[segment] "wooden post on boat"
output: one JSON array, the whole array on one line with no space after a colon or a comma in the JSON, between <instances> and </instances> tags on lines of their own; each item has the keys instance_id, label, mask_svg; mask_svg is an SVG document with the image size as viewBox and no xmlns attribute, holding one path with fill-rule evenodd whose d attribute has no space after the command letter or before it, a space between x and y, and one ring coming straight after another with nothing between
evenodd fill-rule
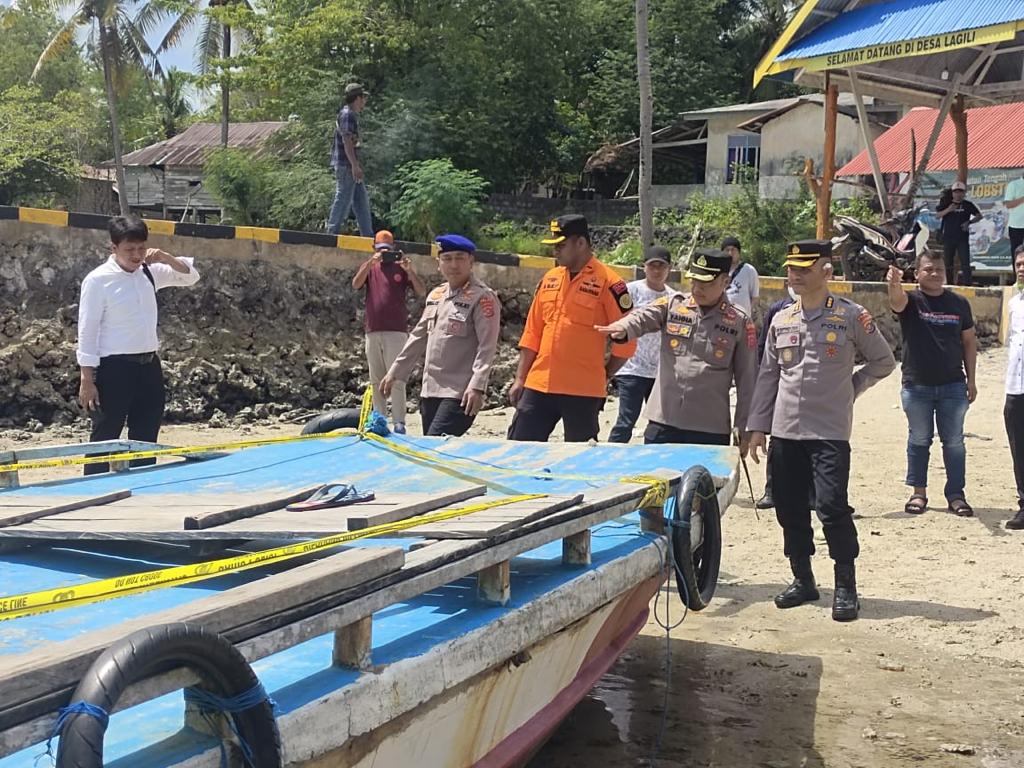
<instances>
[{"instance_id":1,"label":"wooden post on boat","mask_svg":"<svg viewBox=\"0 0 1024 768\"><path fill-rule=\"evenodd\" d=\"M127 472L129 469L129 460L116 460L109 462L109 467L111 472Z\"/></svg>"},{"instance_id":2,"label":"wooden post on boat","mask_svg":"<svg viewBox=\"0 0 1024 768\"><path fill-rule=\"evenodd\" d=\"M641 531L656 533L663 536L666 532L664 516L664 509L661 504L656 506L645 507L640 509L640 525Z\"/></svg>"},{"instance_id":3,"label":"wooden post on boat","mask_svg":"<svg viewBox=\"0 0 1024 768\"><path fill-rule=\"evenodd\" d=\"M372 636L372 616L367 616L335 631L335 637L333 653L333 662L335 666L340 666L363 670L367 669L371 666Z\"/></svg>"},{"instance_id":4,"label":"wooden post on boat","mask_svg":"<svg viewBox=\"0 0 1024 768\"><path fill-rule=\"evenodd\" d=\"M562 539L562 562L566 565L588 566L591 562L591 531L588 529Z\"/></svg>"},{"instance_id":5,"label":"wooden post on boat","mask_svg":"<svg viewBox=\"0 0 1024 768\"><path fill-rule=\"evenodd\" d=\"M17 470L12 470L10 471L0 472L0 488L18 488L20 484L18 472Z\"/></svg>"},{"instance_id":6,"label":"wooden post on boat","mask_svg":"<svg viewBox=\"0 0 1024 768\"><path fill-rule=\"evenodd\" d=\"M510 561L506 560L477 572L478 590L478 598L485 603L495 605L506 605L510 600L511 595L510 588Z\"/></svg>"}]
</instances>

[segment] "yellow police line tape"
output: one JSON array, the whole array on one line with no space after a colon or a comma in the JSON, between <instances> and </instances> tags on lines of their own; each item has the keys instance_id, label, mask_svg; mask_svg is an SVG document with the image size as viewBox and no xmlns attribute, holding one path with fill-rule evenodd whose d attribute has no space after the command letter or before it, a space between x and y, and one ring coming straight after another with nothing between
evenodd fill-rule
<instances>
[{"instance_id":1,"label":"yellow police line tape","mask_svg":"<svg viewBox=\"0 0 1024 768\"><path fill-rule=\"evenodd\" d=\"M392 533L522 501L544 498L548 494L523 494L494 499L454 509L424 514L403 520L239 556L190 565L176 566L62 587L0 598L0 621L98 602L104 600L172 586L178 586L283 561L332 548L353 541Z\"/></svg>"}]
</instances>

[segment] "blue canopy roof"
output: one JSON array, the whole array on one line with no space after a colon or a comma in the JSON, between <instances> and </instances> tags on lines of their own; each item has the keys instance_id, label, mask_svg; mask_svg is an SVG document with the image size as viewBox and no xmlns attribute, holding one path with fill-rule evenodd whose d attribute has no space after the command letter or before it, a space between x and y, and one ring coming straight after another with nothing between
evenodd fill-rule
<instances>
[{"instance_id":1,"label":"blue canopy roof","mask_svg":"<svg viewBox=\"0 0 1024 768\"><path fill-rule=\"evenodd\" d=\"M861 7L845 12L816 28L775 57L776 62L820 56L848 50L970 30L1024 20L1024 0L894 0Z\"/></svg>"}]
</instances>

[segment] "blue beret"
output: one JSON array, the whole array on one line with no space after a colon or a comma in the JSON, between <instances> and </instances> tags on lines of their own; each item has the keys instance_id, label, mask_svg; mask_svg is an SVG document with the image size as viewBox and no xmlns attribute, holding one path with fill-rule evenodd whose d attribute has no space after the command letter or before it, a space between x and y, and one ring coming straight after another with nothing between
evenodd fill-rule
<instances>
[{"instance_id":1,"label":"blue beret","mask_svg":"<svg viewBox=\"0 0 1024 768\"><path fill-rule=\"evenodd\" d=\"M437 237L435 239L439 246L439 252L443 253L451 251L463 251L473 254L476 249L476 245L469 239L463 236L456 234L445 234Z\"/></svg>"}]
</instances>

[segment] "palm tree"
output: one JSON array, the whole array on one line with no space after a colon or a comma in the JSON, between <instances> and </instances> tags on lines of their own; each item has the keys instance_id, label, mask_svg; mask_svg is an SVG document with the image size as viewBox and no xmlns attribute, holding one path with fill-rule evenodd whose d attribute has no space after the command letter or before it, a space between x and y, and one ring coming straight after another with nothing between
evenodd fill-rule
<instances>
[{"instance_id":1,"label":"palm tree","mask_svg":"<svg viewBox=\"0 0 1024 768\"><path fill-rule=\"evenodd\" d=\"M202 18L204 23L196 42L195 57L196 70L203 75L210 74L214 68L214 62L219 59L224 60L220 82L221 98L221 144L227 146L230 115L230 89L226 60L231 57L232 37L232 29L230 25L223 22L204 10L204 3L207 9L226 6L233 2L240 2L247 8L252 8L247 0L189 0L188 4L168 30L163 40L157 47L158 54L176 45L185 33Z\"/></svg>"},{"instance_id":2,"label":"palm tree","mask_svg":"<svg viewBox=\"0 0 1024 768\"><path fill-rule=\"evenodd\" d=\"M170 139L180 131L180 122L192 113L186 94L186 88L191 80L188 73L173 68L163 73L160 79L159 89L153 94L158 107L164 139Z\"/></svg>"},{"instance_id":3,"label":"palm tree","mask_svg":"<svg viewBox=\"0 0 1024 768\"><path fill-rule=\"evenodd\" d=\"M39 57L32 75L34 80L45 65L74 43L76 34L82 28L90 28L90 47L98 56L102 69L109 116L119 203L122 216L129 213L125 184L121 135L116 105L116 94L126 82L125 76L130 68L136 67L148 72L147 64L152 64L158 72L159 66L145 36L167 11L153 3L145 3L133 18L129 13L134 4L129 0L80 0L66 21L49 42ZM50 10L56 11L70 4L61 0L51 0Z\"/></svg>"},{"instance_id":4,"label":"palm tree","mask_svg":"<svg viewBox=\"0 0 1024 768\"><path fill-rule=\"evenodd\" d=\"M781 36L800 3L796 0L751 0L748 5L749 15L737 30L735 36L737 62L738 70L746 76L744 90L741 96L745 102L755 98L750 74L775 42ZM783 95L789 95L795 90L793 86L766 79L759 86L757 96L764 99L778 98Z\"/></svg>"}]
</instances>

